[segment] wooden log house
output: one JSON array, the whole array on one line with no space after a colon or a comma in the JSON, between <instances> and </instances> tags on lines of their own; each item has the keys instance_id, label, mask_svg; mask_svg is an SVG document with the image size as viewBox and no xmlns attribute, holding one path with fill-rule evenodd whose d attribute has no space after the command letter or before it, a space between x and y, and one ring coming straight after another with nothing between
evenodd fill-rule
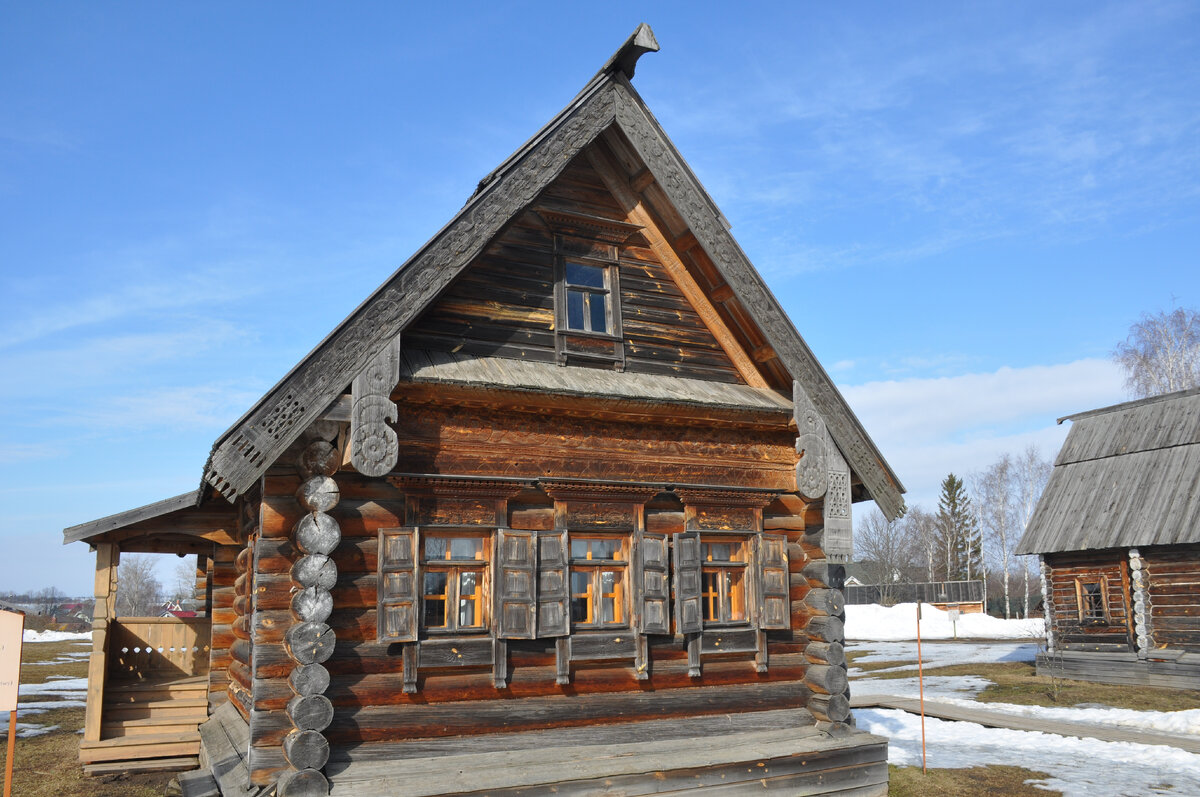
<instances>
[{"instance_id":1,"label":"wooden log house","mask_svg":"<svg viewBox=\"0 0 1200 797\"><path fill-rule=\"evenodd\" d=\"M873 498L890 518L903 511L900 483L728 230L728 225L629 82L639 55L659 49L650 28L641 26L566 108L481 183L462 211L215 443L198 492L65 531L97 548L97 620L83 758L90 765L199 756L224 794L274 786L280 794L588 794L612 787L630 795L678 789L733 793L750 783L792 793L887 794L886 740L855 729L849 708L844 652L842 580L850 551L851 503ZM128 681L110 610L118 554L133 549L201 553L210 631L204 628L205 725L151 733L131 747L112 698ZM144 716L174 706L161 680L140 676L157 700Z\"/></svg>"},{"instance_id":2,"label":"wooden log house","mask_svg":"<svg viewBox=\"0 0 1200 797\"><path fill-rule=\"evenodd\" d=\"M1200 689L1200 388L1066 416L1073 424L1017 553L1040 555L1047 622L1047 652L1038 656L1038 672L1083 680Z\"/></svg>"}]
</instances>

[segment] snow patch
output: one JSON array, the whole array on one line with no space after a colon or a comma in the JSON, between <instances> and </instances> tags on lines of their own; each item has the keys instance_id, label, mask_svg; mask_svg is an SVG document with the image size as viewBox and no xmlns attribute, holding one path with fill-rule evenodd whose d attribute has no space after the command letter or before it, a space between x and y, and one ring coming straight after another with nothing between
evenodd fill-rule
<instances>
[{"instance_id":1,"label":"snow patch","mask_svg":"<svg viewBox=\"0 0 1200 797\"><path fill-rule=\"evenodd\" d=\"M1016 639L1039 640L1044 637L1044 621L1040 618L1021 620L1005 620L982 614L960 614L956 630L950 621L948 612L927 604L921 604L920 637L924 640L952 640L957 632L957 639ZM846 605L845 636L847 640L912 640L917 638L917 603L905 603L887 607L876 605Z\"/></svg>"},{"instance_id":2,"label":"snow patch","mask_svg":"<svg viewBox=\"0 0 1200 797\"><path fill-rule=\"evenodd\" d=\"M92 632L68 632L48 630L44 631L38 631L30 629L26 629L23 634L23 642L55 642L71 640L79 640L86 639L90 640L92 637Z\"/></svg>"}]
</instances>

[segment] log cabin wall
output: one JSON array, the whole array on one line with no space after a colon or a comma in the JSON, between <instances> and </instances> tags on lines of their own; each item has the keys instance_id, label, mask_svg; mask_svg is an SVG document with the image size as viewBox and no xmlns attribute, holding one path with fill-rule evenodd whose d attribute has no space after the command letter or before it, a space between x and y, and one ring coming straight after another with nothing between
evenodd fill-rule
<instances>
[{"instance_id":1,"label":"log cabin wall","mask_svg":"<svg viewBox=\"0 0 1200 797\"><path fill-rule=\"evenodd\" d=\"M401 401L399 470L409 473L453 473L466 479L394 476L370 479L345 467L334 475L342 496L330 513L341 528L342 541L332 555L338 572L329 624L338 639L327 667L335 719L325 733L331 746L719 713L808 706L814 693L834 691L833 722L846 719L839 702L845 691L844 658L816 635L829 636L839 622L840 602L805 601L828 590L829 574L812 569L809 553L820 555L819 534L806 536L805 515L819 523L820 513L795 495L776 497L794 489L794 434L782 419L778 429L719 429L555 417L548 413L466 410L406 399L403 384L394 396ZM785 599L792 600L786 629L757 632L747 626L705 631L694 643L682 634L635 635L628 619L620 630L573 632L568 646L553 638L494 640L492 634L423 635L418 645L378 642L379 530L407 528L430 534L474 529L490 540L503 528L527 532L572 531L671 536L693 529L717 533L728 530L783 535L788 553ZM280 746L291 728L286 711L292 665L282 642L294 619L289 611L295 550L289 537L304 511L295 497L301 481L294 468L280 466L263 477L259 536L255 549L250 770L254 784L268 784L288 767ZM661 484L686 481L729 484L729 495L663 494ZM579 477L579 472L628 486L567 485L538 479ZM817 719L828 719L827 699L815 701Z\"/></svg>"},{"instance_id":2,"label":"log cabin wall","mask_svg":"<svg viewBox=\"0 0 1200 797\"><path fill-rule=\"evenodd\" d=\"M550 362L556 360L555 323L555 236L536 209L521 213L449 289L445 295L404 333L406 347ZM661 374L732 383L745 382L644 237L637 233L617 246L625 370L632 373ZM584 155L579 155L535 203L535 207L568 207L573 211L622 222L628 219Z\"/></svg>"},{"instance_id":3,"label":"log cabin wall","mask_svg":"<svg viewBox=\"0 0 1200 797\"><path fill-rule=\"evenodd\" d=\"M1150 628L1155 647L1179 649L1195 653L1200 651L1200 545L1144 547L1140 549L1147 575L1147 597L1150 604Z\"/></svg>"},{"instance_id":4,"label":"log cabin wall","mask_svg":"<svg viewBox=\"0 0 1200 797\"><path fill-rule=\"evenodd\" d=\"M1044 558L1050 570L1047 587L1051 592L1053 611L1053 633L1056 645L1065 650L1117 651L1133 649L1130 607L1130 582L1127 552L1122 548L1099 551L1047 554Z\"/></svg>"},{"instance_id":5,"label":"log cabin wall","mask_svg":"<svg viewBox=\"0 0 1200 797\"><path fill-rule=\"evenodd\" d=\"M226 700L230 689L229 669L232 662L233 626L235 619L234 603L236 598L237 562L239 547L234 545L215 545L211 565L211 641L208 700L210 713Z\"/></svg>"}]
</instances>

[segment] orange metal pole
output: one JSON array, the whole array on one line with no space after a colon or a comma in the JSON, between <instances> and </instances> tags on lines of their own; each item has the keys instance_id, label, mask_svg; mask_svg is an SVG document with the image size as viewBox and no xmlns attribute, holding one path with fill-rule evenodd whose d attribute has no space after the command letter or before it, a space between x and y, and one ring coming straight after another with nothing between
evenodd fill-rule
<instances>
[{"instance_id":1,"label":"orange metal pole","mask_svg":"<svg viewBox=\"0 0 1200 797\"><path fill-rule=\"evenodd\" d=\"M921 649L921 636L920 632L921 610L921 603L917 602L917 645L919 680L920 708L921 718L922 744L922 763L923 773L927 774L926 763L926 750L925 717L923 695L923 669Z\"/></svg>"},{"instance_id":2,"label":"orange metal pole","mask_svg":"<svg viewBox=\"0 0 1200 797\"><path fill-rule=\"evenodd\" d=\"M17 718L17 710L11 710L9 720L9 726L7 746L6 773L3 797L11 797L13 770L13 763L15 752L15 745Z\"/></svg>"}]
</instances>

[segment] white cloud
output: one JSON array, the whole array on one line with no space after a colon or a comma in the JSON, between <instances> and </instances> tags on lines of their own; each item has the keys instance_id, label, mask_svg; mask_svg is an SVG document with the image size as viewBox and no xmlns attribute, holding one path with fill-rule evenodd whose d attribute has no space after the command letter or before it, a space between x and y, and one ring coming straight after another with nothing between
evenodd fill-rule
<instances>
[{"instance_id":1,"label":"white cloud","mask_svg":"<svg viewBox=\"0 0 1200 797\"><path fill-rule=\"evenodd\" d=\"M1044 456L1053 458L1069 429L1054 422L1058 417L1123 401L1123 378L1118 368L1108 360L1084 359L1069 363L1018 368L1005 367L989 373L971 373L953 377L880 381L842 388L843 394L909 491L908 503L928 503L937 493L939 481L948 473L967 474L984 468L1002 452L1018 452L1031 444L1039 446Z\"/></svg>"}]
</instances>

